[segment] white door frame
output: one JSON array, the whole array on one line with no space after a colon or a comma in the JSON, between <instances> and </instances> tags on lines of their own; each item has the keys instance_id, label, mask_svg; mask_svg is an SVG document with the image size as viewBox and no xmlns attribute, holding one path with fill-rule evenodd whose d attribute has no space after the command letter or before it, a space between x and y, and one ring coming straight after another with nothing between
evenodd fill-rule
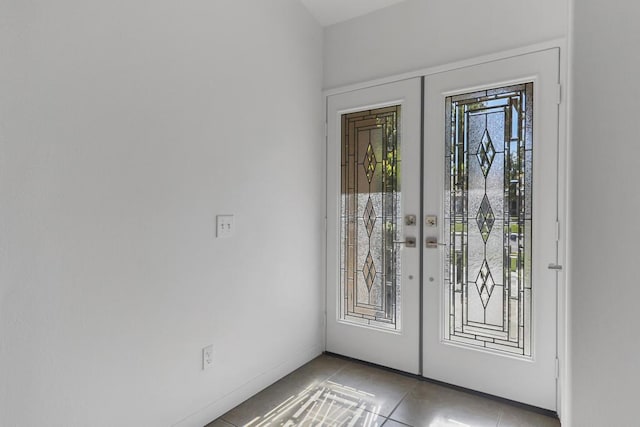
<instances>
[{"instance_id":1,"label":"white door frame","mask_svg":"<svg viewBox=\"0 0 640 427\"><path fill-rule=\"evenodd\" d=\"M570 195L568 185L568 175L570 171L570 163L568 157L568 146L569 136L568 118L570 107L568 100L570 87L568 79L570 66L569 59L569 46L566 39L561 38L545 42L471 58L465 60L422 69L350 85L327 89L323 93L326 102L328 96L416 77L426 76L455 69L550 49L559 49L560 55L558 114L558 204L559 235L557 259L559 264L565 266L568 258L567 247L568 200ZM571 422L564 417L569 415L568 403L571 391L568 387L570 383L568 362L571 350L570 345L568 316L570 308L567 298L569 284L568 275L565 269L557 274L557 346L559 365L557 400L558 413L562 422ZM325 267L322 271L326 272L327 253L325 253ZM327 188L325 184L324 192L326 197ZM325 167L325 183L327 171ZM325 130L327 125L325 115ZM325 152L325 166L327 160Z\"/></svg>"}]
</instances>

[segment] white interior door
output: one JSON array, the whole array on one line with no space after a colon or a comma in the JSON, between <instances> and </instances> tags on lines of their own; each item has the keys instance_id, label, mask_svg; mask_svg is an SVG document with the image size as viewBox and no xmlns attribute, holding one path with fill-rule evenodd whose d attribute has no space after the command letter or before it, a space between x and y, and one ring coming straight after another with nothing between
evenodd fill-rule
<instances>
[{"instance_id":1,"label":"white interior door","mask_svg":"<svg viewBox=\"0 0 640 427\"><path fill-rule=\"evenodd\" d=\"M557 248L558 49L546 51L454 70L425 77L424 213L438 217L435 225L425 227L425 236L439 242L424 249L424 280L423 376L552 410L556 410L556 275L547 265L556 262Z\"/></svg>"},{"instance_id":2,"label":"white interior door","mask_svg":"<svg viewBox=\"0 0 640 427\"><path fill-rule=\"evenodd\" d=\"M327 324L326 347L328 351L413 373L419 373L419 274L419 248L420 172L419 150L421 113L420 98L421 86L420 79L413 79L328 97L327 208Z\"/></svg>"}]
</instances>

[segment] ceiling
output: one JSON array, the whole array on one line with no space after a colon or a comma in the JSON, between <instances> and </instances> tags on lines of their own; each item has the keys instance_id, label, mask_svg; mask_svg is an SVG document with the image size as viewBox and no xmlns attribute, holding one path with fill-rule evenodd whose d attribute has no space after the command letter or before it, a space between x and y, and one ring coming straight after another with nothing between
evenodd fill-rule
<instances>
[{"instance_id":1,"label":"ceiling","mask_svg":"<svg viewBox=\"0 0 640 427\"><path fill-rule=\"evenodd\" d=\"M325 26L344 21L367 14L376 10L384 8L405 0L300 0L315 17L321 25Z\"/></svg>"}]
</instances>

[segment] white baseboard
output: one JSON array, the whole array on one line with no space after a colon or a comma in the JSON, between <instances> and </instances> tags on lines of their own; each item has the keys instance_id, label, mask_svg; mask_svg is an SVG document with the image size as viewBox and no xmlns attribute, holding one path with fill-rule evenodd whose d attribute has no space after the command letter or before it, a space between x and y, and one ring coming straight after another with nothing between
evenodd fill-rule
<instances>
[{"instance_id":1,"label":"white baseboard","mask_svg":"<svg viewBox=\"0 0 640 427\"><path fill-rule=\"evenodd\" d=\"M172 427L202 427L214 420L270 385L321 354L323 351L320 346L314 346L310 349L291 353L295 354L289 359L261 374L219 399L213 402L199 411L173 424Z\"/></svg>"}]
</instances>

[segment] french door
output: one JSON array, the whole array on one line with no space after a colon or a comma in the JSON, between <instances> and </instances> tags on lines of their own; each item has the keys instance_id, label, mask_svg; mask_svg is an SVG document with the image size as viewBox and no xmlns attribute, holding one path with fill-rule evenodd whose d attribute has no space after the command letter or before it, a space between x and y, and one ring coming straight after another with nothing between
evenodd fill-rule
<instances>
[{"instance_id":1,"label":"french door","mask_svg":"<svg viewBox=\"0 0 640 427\"><path fill-rule=\"evenodd\" d=\"M556 273L546 267L556 261L557 235L557 130L558 50L547 51L474 66L426 77L424 207L426 213L438 216L437 226L425 228L425 234L442 244L424 250L424 275L423 375L432 378L548 409L556 409Z\"/></svg>"},{"instance_id":2,"label":"french door","mask_svg":"<svg viewBox=\"0 0 640 427\"><path fill-rule=\"evenodd\" d=\"M423 87L417 79L331 96L328 100L328 214L327 350L547 409L556 409L556 275L546 267L557 259L558 50L549 50L425 76Z\"/></svg>"},{"instance_id":3,"label":"french door","mask_svg":"<svg viewBox=\"0 0 640 427\"><path fill-rule=\"evenodd\" d=\"M421 84L419 78L329 97L328 105L327 250L328 281L327 292L327 325L326 346L329 351L412 373L419 373L420 301L420 260L418 215L420 207L420 162Z\"/></svg>"}]
</instances>

